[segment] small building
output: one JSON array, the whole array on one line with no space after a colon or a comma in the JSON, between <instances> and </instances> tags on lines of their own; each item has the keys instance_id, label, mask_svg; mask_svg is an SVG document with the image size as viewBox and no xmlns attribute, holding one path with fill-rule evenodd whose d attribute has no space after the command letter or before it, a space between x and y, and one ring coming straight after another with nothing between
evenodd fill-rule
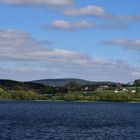
<instances>
[{"instance_id":1,"label":"small building","mask_svg":"<svg viewBox=\"0 0 140 140\"><path fill-rule=\"evenodd\" d=\"M124 92L128 92L128 89L124 88L120 89L121 88L117 89L119 88L115 89L115 93L117 93L121 92L119 93Z\"/></svg>"},{"instance_id":2,"label":"small building","mask_svg":"<svg viewBox=\"0 0 140 140\"><path fill-rule=\"evenodd\" d=\"M128 92L129 91L125 88L124 87L122 91L124 92Z\"/></svg>"},{"instance_id":3,"label":"small building","mask_svg":"<svg viewBox=\"0 0 140 140\"><path fill-rule=\"evenodd\" d=\"M100 90L108 89L110 87L107 85L100 85L97 89L97 91L102 91Z\"/></svg>"},{"instance_id":4,"label":"small building","mask_svg":"<svg viewBox=\"0 0 140 140\"><path fill-rule=\"evenodd\" d=\"M116 90L115 89L115 93L118 93L120 91Z\"/></svg>"},{"instance_id":5,"label":"small building","mask_svg":"<svg viewBox=\"0 0 140 140\"><path fill-rule=\"evenodd\" d=\"M89 89L87 85L85 88L85 91L88 91Z\"/></svg>"},{"instance_id":6,"label":"small building","mask_svg":"<svg viewBox=\"0 0 140 140\"><path fill-rule=\"evenodd\" d=\"M89 89L89 87L88 86L84 86L81 90L82 90L85 95Z\"/></svg>"},{"instance_id":7,"label":"small building","mask_svg":"<svg viewBox=\"0 0 140 140\"><path fill-rule=\"evenodd\" d=\"M136 90L133 90L130 92L135 93L136 93Z\"/></svg>"}]
</instances>

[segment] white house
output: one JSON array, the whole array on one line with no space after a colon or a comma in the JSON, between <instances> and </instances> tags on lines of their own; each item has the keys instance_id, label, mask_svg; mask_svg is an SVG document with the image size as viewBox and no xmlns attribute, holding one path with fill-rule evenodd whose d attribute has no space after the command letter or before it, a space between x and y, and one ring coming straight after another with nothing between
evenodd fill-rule
<instances>
[{"instance_id":1,"label":"white house","mask_svg":"<svg viewBox=\"0 0 140 140\"><path fill-rule=\"evenodd\" d=\"M123 88L123 92L127 92L129 91L125 88Z\"/></svg>"},{"instance_id":2,"label":"white house","mask_svg":"<svg viewBox=\"0 0 140 140\"><path fill-rule=\"evenodd\" d=\"M136 90L133 90L130 92L135 93L136 93Z\"/></svg>"},{"instance_id":3,"label":"white house","mask_svg":"<svg viewBox=\"0 0 140 140\"><path fill-rule=\"evenodd\" d=\"M115 89L115 93L118 93L120 91L116 90Z\"/></svg>"}]
</instances>

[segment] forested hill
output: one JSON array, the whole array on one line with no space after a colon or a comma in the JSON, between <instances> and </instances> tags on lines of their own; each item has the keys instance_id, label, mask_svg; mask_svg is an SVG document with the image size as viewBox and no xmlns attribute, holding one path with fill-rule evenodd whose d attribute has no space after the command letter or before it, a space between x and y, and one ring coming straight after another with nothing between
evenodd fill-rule
<instances>
[{"instance_id":1,"label":"forested hill","mask_svg":"<svg viewBox=\"0 0 140 140\"><path fill-rule=\"evenodd\" d=\"M25 82L20 82L18 81L1 79L0 82L0 87L8 90L18 90L16 89L21 90L32 90L33 89L37 91L40 91L45 88L45 86L41 84L37 83Z\"/></svg>"},{"instance_id":2,"label":"forested hill","mask_svg":"<svg viewBox=\"0 0 140 140\"><path fill-rule=\"evenodd\" d=\"M64 86L69 83L73 82L78 83L81 85L86 85L90 84L99 85L116 85L116 83L112 82L96 82L79 79L69 78L65 78L63 79L45 79L33 81L30 82L35 83L37 83L45 85L54 86L55 87L60 86Z\"/></svg>"},{"instance_id":3,"label":"forested hill","mask_svg":"<svg viewBox=\"0 0 140 140\"><path fill-rule=\"evenodd\" d=\"M91 84L96 86L105 85L112 86L116 86L117 83L108 81L99 82L93 81L89 81L81 79L67 78L63 78L65 79L45 79L32 81L24 82L17 81L11 80L6 79L8 80L6 80L0 79L0 86L5 87L9 88L7 89L19 88L17 87L28 89L32 88L35 89L44 88L42 87L47 86L56 87L65 86L70 83L77 83L81 85L89 85ZM139 84L139 80L138 80L133 83L138 84ZM121 85L126 85L122 83L121 83Z\"/></svg>"}]
</instances>

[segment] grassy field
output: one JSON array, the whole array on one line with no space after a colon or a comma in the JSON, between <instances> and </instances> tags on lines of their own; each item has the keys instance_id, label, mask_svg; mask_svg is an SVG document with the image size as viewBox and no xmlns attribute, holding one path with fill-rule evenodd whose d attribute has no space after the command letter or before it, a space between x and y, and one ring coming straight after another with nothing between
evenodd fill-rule
<instances>
[{"instance_id":1,"label":"grassy field","mask_svg":"<svg viewBox=\"0 0 140 140\"><path fill-rule=\"evenodd\" d=\"M54 101L58 100L63 101L105 101L122 102L127 102L129 101L140 102L140 87L127 87L126 90L128 91L120 91L117 93L115 93L115 90L110 90L106 89L98 91L97 90L93 91L86 91L88 92L80 91L73 91L69 93L61 94L63 93L56 93L51 96L38 94L34 91L30 90L5 90L1 88L0 89L0 99L3 100L13 99L16 100L50 100ZM136 92L134 93L132 93L132 90L136 90Z\"/></svg>"}]
</instances>

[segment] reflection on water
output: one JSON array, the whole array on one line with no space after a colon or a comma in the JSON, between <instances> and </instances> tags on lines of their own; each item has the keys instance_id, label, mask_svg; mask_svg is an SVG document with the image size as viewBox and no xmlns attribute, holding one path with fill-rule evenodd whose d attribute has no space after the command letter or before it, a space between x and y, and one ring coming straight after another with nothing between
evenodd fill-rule
<instances>
[{"instance_id":1,"label":"reflection on water","mask_svg":"<svg viewBox=\"0 0 140 140\"><path fill-rule=\"evenodd\" d=\"M34 102L0 101L0 140L95 140L140 140L140 104L120 103L84 103L62 102Z\"/></svg>"}]
</instances>

